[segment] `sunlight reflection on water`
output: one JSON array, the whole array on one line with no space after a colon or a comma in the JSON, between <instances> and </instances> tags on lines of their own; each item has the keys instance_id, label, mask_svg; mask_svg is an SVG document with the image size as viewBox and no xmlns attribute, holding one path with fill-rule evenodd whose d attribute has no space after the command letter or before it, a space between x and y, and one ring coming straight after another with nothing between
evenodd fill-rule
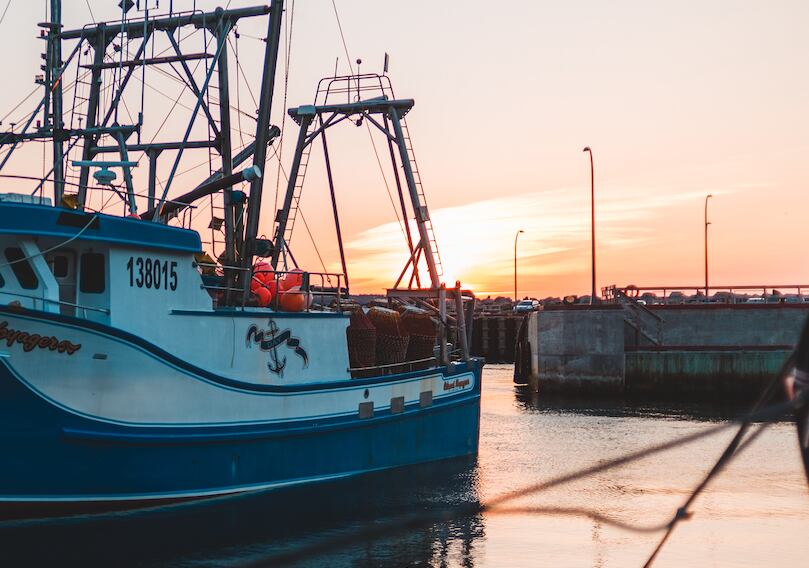
<instances>
[{"instance_id":1,"label":"sunlight reflection on water","mask_svg":"<svg viewBox=\"0 0 809 568\"><path fill-rule=\"evenodd\" d=\"M702 430L713 422L741 414L745 408L719 408L702 405L597 404L543 399L515 391L509 382L511 367L490 366L484 399L480 462L480 497L484 499L534 479L569 471L655 443ZM695 503L693 520L680 524L656 562L656 566L696 565L703 566L757 566L777 564L803 565L809 554L809 542L803 537L809 528L809 498L791 422L773 425L756 444L740 455ZM524 500L531 504L590 508L623 521L650 525L667 520L718 457L733 433L729 432ZM486 516L485 565L641 566L660 536L629 533L586 519L524 516L517 518ZM502 451L508 451L509 460L503 460Z\"/></svg>"}]
</instances>

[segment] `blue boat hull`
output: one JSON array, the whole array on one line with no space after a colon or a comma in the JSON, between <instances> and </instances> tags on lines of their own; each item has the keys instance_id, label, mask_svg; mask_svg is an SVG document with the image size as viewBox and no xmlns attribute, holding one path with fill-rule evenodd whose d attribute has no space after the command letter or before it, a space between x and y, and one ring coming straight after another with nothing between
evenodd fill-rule
<instances>
[{"instance_id":1,"label":"blue boat hull","mask_svg":"<svg viewBox=\"0 0 809 568\"><path fill-rule=\"evenodd\" d=\"M395 415L386 410L369 418L343 417L317 422L295 422L262 426L174 428L135 428L101 422L67 412L35 395L16 379L7 366L0 364L0 449L4 458L0 474L0 503L51 503L130 502L161 499L181 499L271 488L338 478L383 469L474 454L478 446L481 361L471 361L467 367L453 371L475 372L475 387L461 397L435 401L431 406L412 405Z\"/></svg>"}]
</instances>

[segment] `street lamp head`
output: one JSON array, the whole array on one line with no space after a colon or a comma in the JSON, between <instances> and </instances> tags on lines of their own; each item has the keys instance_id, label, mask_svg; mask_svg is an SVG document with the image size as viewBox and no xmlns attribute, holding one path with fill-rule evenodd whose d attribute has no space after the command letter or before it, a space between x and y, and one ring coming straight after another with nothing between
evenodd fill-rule
<instances>
[{"instance_id":1,"label":"street lamp head","mask_svg":"<svg viewBox=\"0 0 809 568\"><path fill-rule=\"evenodd\" d=\"M517 232L520 233L524 233L524 230L521 230L521 229Z\"/></svg>"},{"instance_id":2,"label":"street lamp head","mask_svg":"<svg viewBox=\"0 0 809 568\"><path fill-rule=\"evenodd\" d=\"M588 146L587 146L581 151L586 152L592 152L590 147Z\"/></svg>"},{"instance_id":3,"label":"street lamp head","mask_svg":"<svg viewBox=\"0 0 809 568\"><path fill-rule=\"evenodd\" d=\"M707 198L705 199L710 198L714 196L712 194L709 194L705 197Z\"/></svg>"}]
</instances>

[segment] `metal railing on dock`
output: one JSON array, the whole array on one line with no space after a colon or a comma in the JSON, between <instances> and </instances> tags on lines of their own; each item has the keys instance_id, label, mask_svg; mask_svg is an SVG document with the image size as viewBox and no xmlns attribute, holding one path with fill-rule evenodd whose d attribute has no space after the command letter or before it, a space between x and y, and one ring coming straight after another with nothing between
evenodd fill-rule
<instances>
[{"instance_id":1,"label":"metal railing on dock","mask_svg":"<svg viewBox=\"0 0 809 568\"><path fill-rule=\"evenodd\" d=\"M749 285L715 286L694 285L686 286L641 286L629 285L621 287L613 285L602 288L603 301L609 303L620 303L622 296L644 305L662 304L666 305L712 303L726 304L763 303L809 303L809 284L754 284Z\"/></svg>"}]
</instances>

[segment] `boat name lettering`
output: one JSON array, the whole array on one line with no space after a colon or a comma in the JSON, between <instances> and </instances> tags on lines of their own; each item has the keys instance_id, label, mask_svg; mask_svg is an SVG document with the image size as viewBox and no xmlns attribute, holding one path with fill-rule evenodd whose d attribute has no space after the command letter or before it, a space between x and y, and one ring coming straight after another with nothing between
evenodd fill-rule
<instances>
[{"instance_id":1,"label":"boat name lettering","mask_svg":"<svg viewBox=\"0 0 809 568\"><path fill-rule=\"evenodd\" d=\"M451 390L455 388L464 388L470 384L470 379L456 379L448 382L446 380L443 385L443 390L448 391L446 390Z\"/></svg>"},{"instance_id":2,"label":"boat name lettering","mask_svg":"<svg viewBox=\"0 0 809 568\"><path fill-rule=\"evenodd\" d=\"M24 352L31 352L36 348L65 353L72 355L81 348L81 344L74 344L66 340L60 340L54 336L43 336L9 328L7 320L0 322L0 341L5 341L9 347L16 343L22 344Z\"/></svg>"},{"instance_id":3,"label":"boat name lettering","mask_svg":"<svg viewBox=\"0 0 809 568\"><path fill-rule=\"evenodd\" d=\"M161 289L175 291L178 283L177 270L177 261L162 261L159 259L155 259L139 257L130 257L126 265L129 275L129 281L130 287L134 287L152 289Z\"/></svg>"},{"instance_id":4,"label":"boat name lettering","mask_svg":"<svg viewBox=\"0 0 809 568\"><path fill-rule=\"evenodd\" d=\"M308 365L308 356L306 352L300 345L300 339L292 336L290 328L280 332L274 320L270 320L267 330L259 329L257 325L253 324L247 329L246 344L247 348L251 347L253 343L258 344L261 350L270 353L271 360L268 364L268 369L273 373L283 377L283 371L286 365L286 357L279 356L278 351L278 347L284 344L295 352L303 361L304 370Z\"/></svg>"}]
</instances>

